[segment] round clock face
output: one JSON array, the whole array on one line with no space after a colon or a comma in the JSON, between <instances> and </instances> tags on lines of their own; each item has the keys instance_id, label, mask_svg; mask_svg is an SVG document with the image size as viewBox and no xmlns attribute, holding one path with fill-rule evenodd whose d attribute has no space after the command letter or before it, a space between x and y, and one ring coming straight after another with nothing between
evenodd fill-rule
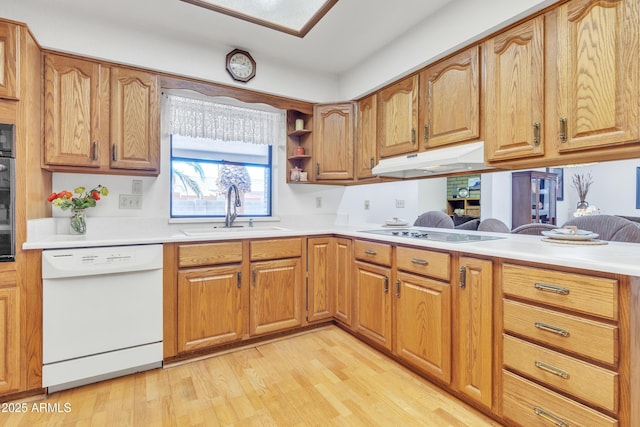
<instances>
[{"instance_id":1,"label":"round clock face","mask_svg":"<svg viewBox=\"0 0 640 427\"><path fill-rule=\"evenodd\" d=\"M236 49L227 55L227 70L234 80L246 82L255 76L256 68L255 62L249 53L247 52Z\"/></svg>"}]
</instances>

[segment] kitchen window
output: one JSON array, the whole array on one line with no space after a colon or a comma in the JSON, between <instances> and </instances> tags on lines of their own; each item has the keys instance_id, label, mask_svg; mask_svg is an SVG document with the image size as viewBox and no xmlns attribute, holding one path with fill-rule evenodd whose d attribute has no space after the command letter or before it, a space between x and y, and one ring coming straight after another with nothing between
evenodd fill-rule
<instances>
[{"instance_id":1,"label":"kitchen window","mask_svg":"<svg viewBox=\"0 0 640 427\"><path fill-rule=\"evenodd\" d=\"M220 218L226 215L226 198L229 187L234 183L238 188L242 205L237 210L239 217L268 217L272 215L273 197L273 146L285 144L285 112L264 106L257 110L253 105L226 99L196 98L168 95L168 109L171 138L170 160L171 176L170 214L172 218Z\"/></svg>"}]
</instances>

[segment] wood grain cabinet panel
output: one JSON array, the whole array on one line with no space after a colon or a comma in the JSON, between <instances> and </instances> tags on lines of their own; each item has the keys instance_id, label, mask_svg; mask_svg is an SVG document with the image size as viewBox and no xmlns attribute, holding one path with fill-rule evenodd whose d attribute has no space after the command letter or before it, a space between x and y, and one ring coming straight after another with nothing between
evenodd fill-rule
<instances>
[{"instance_id":1,"label":"wood grain cabinet panel","mask_svg":"<svg viewBox=\"0 0 640 427\"><path fill-rule=\"evenodd\" d=\"M336 298L335 305L335 316L337 320L350 327L353 321L353 308L354 294L352 273L353 257L352 240L344 238L337 238L335 248L335 257L336 287L335 294Z\"/></svg>"},{"instance_id":2,"label":"wood grain cabinet panel","mask_svg":"<svg viewBox=\"0 0 640 427\"><path fill-rule=\"evenodd\" d=\"M354 176L354 146L355 130L354 103L349 102L338 104L323 104L314 106L314 132L313 157L316 169L316 181L329 180L352 180Z\"/></svg>"},{"instance_id":3,"label":"wood grain cabinet panel","mask_svg":"<svg viewBox=\"0 0 640 427\"><path fill-rule=\"evenodd\" d=\"M236 264L216 267L180 270L178 276L178 352L195 350L242 339L244 334L244 319L247 314L242 303L243 284L241 264Z\"/></svg>"},{"instance_id":4,"label":"wood grain cabinet panel","mask_svg":"<svg viewBox=\"0 0 640 427\"><path fill-rule=\"evenodd\" d=\"M108 94L105 94L106 83L103 75L105 71L99 63L50 54L46 54L45 59L44 143L45 147L44 162L48 165L57 165L99 168L103 159L100 158L103 144L109 144L108 121L108 110L104 110L104 102L108 107Z\"/></svg>"},{"instance_id":5,"label":"wood grain cabinet panel","mask_svg":"<svg viewBox=\"0 0 640 427\"><path fill-rule=\"evenodd\" d=\"M436 281L415 275L399 272L395 283L396 309L396 354L424 372L439 379L448 384L451 378L451 289L449 283Z\"/></svg>"},{"instance_id":6,"label":"wood grain cabinet panel","mask_svg":"<svg viewBox=\"0 0 640 427\"><path fill-rule=\"evenodd\" d=\"M231 241L227 242L202 243L178 245L178 264L180 268L232 263L242 261L243 251L243 245L241 241Z\"/></svg>"},{"instance_id":7,"label":"wood grain cabinet panel","mask_svg":"<svg viewBox=\"0 0 640 427\"><path fill-rule=\"evenodd\" d=\"M355 304L354 327L355 331L388 350L392 349L391 284L391 268L371 264L364 262L356 261L354 266L355 282Z\"/></svg>"},{"instance_id":8,"label":"wood grain cabinet panel","mask_svg":"<svg viewBox=\"0 0 640 427\"><path fill-rule=\"evenodd\" d=\"M18 318L18 289L14 287L10 288L0 288L0 393L4 393L18 390L20 383L20 330Z\"/></svg>"},{"instance_id":9,"label":"wood grain cabinet panel","mask_svg":"<svg viewBox=\"0 0 640 427\"><path fill-rule=\"evenodd\" d=\"M307 320L310 322L332 318L335 312L335 296L337 273L335 259L335 239L331 237L318 237L316 238L309 238L307 242L307 271L308 275L307 284Z\"/></svg>"},{"instance_id":10,"label":"wood grain cabinet panel","mask_svg":"<svg viewBox=\"0 0 640 427\"><path fill-rule=\"evenodd\" d=\"M378 163L377 148L377 99L376 95L371 95L358 102L357 123L357 136L356 153L355 174L357 179L365 179L375 177L371 170Z\"/></svg>"},{"instance_id":11,"label":"wood grain cabinet panel","mask_svg":"<svg viewBox=\"0 0 640 427\"><path fill-rule=\"evenodd\" d=\"M251 263L250 312L250 335L257 335L296 327L303 325L303 271L301 258L284 259L255 262Z\"/></svg>"},{"instance_id":12,"label":"wood grain cabinet panel","mask_svg":"<svg viewBox=\"0 0 640 427\"><path fill-rule=\"evenodd\" d=\"M418 90L419 80L418 76L412 76L383 89L377 93L377 136L378 154L381 158L410 153L418 151L417 137L418 117Z\"/></svg>"},{"instance_id":13,"label":"wood grain cabinet panel","mask_svg":"<svg viewBox=\"0 0 640 427\"><path fill-rule=\"evenodd\" d=\"M455 377L455 385L460 392L487 408L491 408L492 404L493 382L492 378L493 356L493 315L493 261L462 256L459 261L461 270L460 277L461 282L456 286L453 299L455 325L454 330L454 359L456 363L453 369Z\"/></svg>"},{"instance_id":14,"label":"wood grain cabinet panel","mask_svg":"<svg viewBox=\"0 0 640 427\"><path fill-rule=\"evenodd\" d=\"M602 414L585 405L576 402L560 394L556 393L507 371L503 371L502 378L504 392L503 409L504 417L522 426L533 427L565 426L582 426L619 427L618 421Z\"/></svg>"},{"instance_id":15,"label":"wood grain cabinet panel","mask_svg":"<svg viewBox=\"0 0 640 427\"><path fill-rule=\"evenodd\" d=\"M640 6L636 0L573 0L554 9L550 16L552 21L549 38L557 43L555 50L549 50L549 79L552 84L547 93L549 119L547 125L560 153L621 144L639 140L640 105L637 101L639 90L640 69L638 55L640 48Z\"/></svg>"},{"instance_id":16,"label":"wood grain cabinet panel","mask_svg":"<svg viewBox=\"0 0 640 427\"><path fill-rule=\"evenodd\" d=\"M544 17L540 16L504 32L486 41L483 50L483 61L485 69L484 82L484 100L483 119L486 159L491 160L512 159L543 155L545 145L542 138L544 131L544 28Z\"/></svg>"},{"instance_id":17,"label":"wood grain cabinet panel","mask_svg":"<svg viewBox=\"0 0 640 427\"><path fill-rule=\"evenodd\" d=\"M160 150L159 131L160 103L157 78L155 74L123 68L113 67L111 73L111 168L131 170L143 170L158 173L160 166Z\"/></svg>"},{"instance_id":18,"label":"wood grain cabinet panel","mask_svg":"<svg viewBox=\"0 0 640 427\"><path fill-rule=\"evenodd\" d=\"M8 23L0 23L0 98L16 99L18 96L18 76L17 72L18 68L18 35L20 30L18 26Z\"/></svg>"},{"instance_id":19,"label":"wood grain cabinet panel","mask_svg":"<svg viewBox=\"0 0 640 427\"><path fill-rule=\"evenodd\" d=\"M420 101L419 112L420 116L419 137L424 148L436 147L447 144L476 140L480 137L480 86L479 47L475 46L461 52L450 58L427 68L420 73Z\"/></svg>"}]
</instances>

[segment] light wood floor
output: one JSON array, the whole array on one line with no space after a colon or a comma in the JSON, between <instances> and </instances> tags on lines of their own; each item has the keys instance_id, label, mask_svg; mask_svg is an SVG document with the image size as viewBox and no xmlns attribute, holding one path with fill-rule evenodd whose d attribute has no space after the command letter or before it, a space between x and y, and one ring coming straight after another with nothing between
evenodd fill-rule
<instances>
[{"instance_id":1,"label":"light wood floor","mask_svg":"<svg viewBox=\"0 0 640 427\"><path fill-rule=\"evenodd\" d=\"M163 369L158 369L52 394L45 399L27 403L29 407L27 414L0 414L0 425L7 426L283 426L478 426L500 426L493 421L441 391L405 368L336 327L328 327L255 347ZM33 413L31 405L43 403L69 409L67 413Z\"/></svg>"}]
</instances>

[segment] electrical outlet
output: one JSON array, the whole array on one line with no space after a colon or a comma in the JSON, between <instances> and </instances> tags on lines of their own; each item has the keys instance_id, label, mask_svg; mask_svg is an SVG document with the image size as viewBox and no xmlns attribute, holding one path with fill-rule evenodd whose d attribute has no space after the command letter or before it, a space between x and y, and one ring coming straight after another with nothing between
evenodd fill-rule
<instances>
[{"instance_id":1,"label":"electrical outlet","mask_svg":"<svg viewBox=\"0 0 640 427\"><path fill-rule=\"evenodd\" d=\"M369 210L370 208L370 201L368 200L364 200L364 208L365 210Z\"/></svg>"},{"instance_id":2,"label":"electrical outlet","mask_svg":"<svg viewBox=\"0 0 640 427\"><path fill-rule=\"evenodd\" d=\"M142 180L139 180L135 179L133 180L132 181L132 194L137 195L141 195L143 192L143 187Z\"/></svg>"},{"instance_id":3,"label":"electrical outlet","mask_svg":"<svg viewBox=\"0 0 640 427\"><path fill-rule=\"evenodd\" d=\"M322 206L322 198L319 196L317 196L316 199L316 208L321 208Z\"/></svg>"},{"instance_id":4,"label":"electrical outlet","mask_svg":"<svg viewBox=\"0 0 640 427\"><path fill-rule=\"evenodd\" d=\"M119 194L119 209L142 209L142 195L134 194Z\"/></svg>"},{"instance_id":5,"label":"electrical outlet","mask_svg":"<svg viewBox=\"0 0 640 427\"><path fill-rule=\"evenodd\" d=\"M396 199L396 208L404 208L405 206L405 201L401 199Z\"/></svg>"}]
</instances>

